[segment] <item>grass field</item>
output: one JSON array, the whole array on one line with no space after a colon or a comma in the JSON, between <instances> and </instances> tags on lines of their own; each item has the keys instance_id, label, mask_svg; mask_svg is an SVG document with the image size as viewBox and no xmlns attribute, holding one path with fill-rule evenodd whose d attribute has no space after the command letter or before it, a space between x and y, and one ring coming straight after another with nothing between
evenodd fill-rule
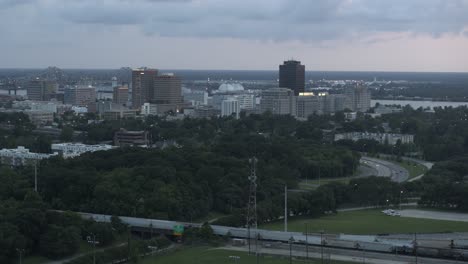
<instances>
[{"instance_id":1,"label":"grass field","mask_svg":"<svg viewBox=\"0 0 468 264\"><path fill-rule=\"evenodd\" d=\"M213 248L201 247L195 247L193 248L186 248L166 255L147 258L144 259L139 263L144 264L208 264L231 263L252 264L256 263L256 256L250 256L244 252L232 251ZM276 256L262 256L259 262L263 264L280 264L288 263L289 259ZM352 262L342 262L332 261L331 264L349 264ZM228 256L236 256L241 257L236 261ZM292 263L306 263L302 260L297 260ZM313 264L321 262L318 260L308 262Z\"/></svg>"},{"instance_id":2,"label":"grass field","mask_svg":"<svg viewBox=\"0 0 468 264\"><path fill-rule=\"evenodd\" d=\"M299 184L299 188L307 190L308 189L316 189L307 185L323 185L332 182L340 182L346 184L353 178L347 177L341 177L337 178L324 178L320 179L320 182L318 179L308 180L307 182L304 180L302 180Z\"/></svg>"},{"instance_id":3,"label":"grass field","mask_svg":"<svg viewBox=\"0 0 468 264\"><path fill-rule=\"evenodd\" d=\"M387 160L400 166L408 170L410 179L418 176L427 172L428 170L426 167L418 163L413 162L404 160L400 162L394 160L388 159Z\"/></svg>"},{"instance_id":4,"label":"grass field","mask_svg":"<svg viewBox=\"0 0 468 264\"><path fill-rule=\"evenodd\" d=\"M38 256L32 256L24 259L22 263L25 264L38 264L50 262L51 260L48 259L44 257Z\"/></svg>"},{"instance_id":5,"label":"grass field","mask_svg":"<svg viewBox=\"0 0 468 264\"><path fill-rule=\"evenodd\" d=\"M403 233L412 233L458 231L468 232L468 222L463 222L447 221L389 216L385 215L379 210L359 210L361 211L340 212L335 215L331 215L313 219L309 219L302 217L296 217L289 219L288 226L288 231L297 231L301 232L305 231L305 223L308 223L308 228L310 232L319 232L323 230L327 233L365 234ZM261 226L261 228L276 230L284 230L284 226L283 221L278 221Z\"/></svg>"},{"instance_id":6,"label":"grass field","mask_svg":"<svg viewBox=\"0 0 468 264\"><path fill-rule=\"evenodd\" d=\"M427 172L427 168L424 166L420 164L411 162L404 161L402 162L398 162L399 165L403 167L409 171L409 178L413 178L418 176Z\"/></svg>"}]
</instances>

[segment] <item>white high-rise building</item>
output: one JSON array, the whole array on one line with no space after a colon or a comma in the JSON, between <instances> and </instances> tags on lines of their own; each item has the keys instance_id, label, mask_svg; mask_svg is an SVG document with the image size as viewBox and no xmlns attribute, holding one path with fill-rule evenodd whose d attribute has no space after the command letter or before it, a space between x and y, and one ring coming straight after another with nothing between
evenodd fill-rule
<instances>
[{"instance_id":1,"label":"white high-rise building","mask_svg":"<svg viewBox=\"0 0 468 264\"><path fill-rule=\"evenodd\" d=\"M241 110L251 110L255 108L255 95L250 93L245 93L243 94L239 94L234 96L237 101L239 102L239 106Z\"/></svg>"},{"instance_id":2,"label":"white high-rise building","mask_svg":"<svg viewBox=\"0 0 468 264\"><path fill-rule=\"evenodd\" d=\"M240 110L239 101L238 101L234 99L226 99L228 100L223 100L221 104L221 116L231 116L235 114L235 118L239 118Z\"/></svg>"},{"instance_id":3,"label":"white high-rise building","mask_svg":"<svg viewBox=\"0 0 468 264\"><path fill-rule=\"evenodd\" d=\"M301 93L297 96L296 107L296 117L300 119L307 119L310 115L317 114L321 114L323 111L323 102L322 97L316 96L312 93Z\"/></svg>"},{"instance_id":4,"label":"white high-rise building","mask_svg":"<svg viewBox=\"0 0 468 264\"><path fill-rule=\"evenodd\" d=\"M261 112L269 111L273 114L285 115L289 114L295 116L296 112L296 105L295 107L296 100L296 96L295 98L294 93L291 89L283 88L270 88L272 89L262 90L262 97L260 103Z\"/></svg>"},{"instance_id":5,"label":"white high-rise building","mask_svg":"<svg viewBox=\"0 0 468 264\"><path fill-rule=\"evenodd\" d=\"M345 89L345 93L347 98L347 105L346 105L350 110L360 112L365 112L370 109L371 101L371 97L370 92L365 85L358 85L355 87L349 87Z\"/></svg>"},{"instance_id":6,"label":"white high-rise building","mask_svg":"<svg viewBox=\"0 0 468 264\"><path fill-rule=\"evenodd\" d=\"M208 93L205 91L191 91L189 92L185 92L183 93L183 97L185 102L189 102L193 105L191 106L206 105L208 104Z\"/></svg>"},{"instance_id":7,"label":"white high-rise building","mask_svg":"<svg viewBox=\"0 0 468 264\"><path fill-rule=\"evenodd\" d=\"M141 110L141 114L145 116L152 115L156 115L158 114L157 109L157 105L155 104L148 103L144 103L142 106Z\"/></svg>"}]
</instances>

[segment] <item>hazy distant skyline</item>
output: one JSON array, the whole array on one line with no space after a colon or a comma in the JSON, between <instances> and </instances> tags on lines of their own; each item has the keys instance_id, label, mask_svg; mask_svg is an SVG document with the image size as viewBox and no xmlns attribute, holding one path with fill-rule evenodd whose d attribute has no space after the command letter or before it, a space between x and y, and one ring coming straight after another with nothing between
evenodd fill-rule
<instances>
[{"instance_id":1,"label":"hazy distant skyline","mask_svg":"<svg viewBox=\"0 0 468 264\"><path fill-rule=\"evenodd\" d=\"M65 68L110 68L147 66L168 69L203 69L276 70L282 61L291 58L301 60L309 71L433 71L468 72L468 0L394 0L390 1L366 0L236 0L65 0L0 0L0 68L43 68L49 66Z\"/></svg>"}]
</instances>

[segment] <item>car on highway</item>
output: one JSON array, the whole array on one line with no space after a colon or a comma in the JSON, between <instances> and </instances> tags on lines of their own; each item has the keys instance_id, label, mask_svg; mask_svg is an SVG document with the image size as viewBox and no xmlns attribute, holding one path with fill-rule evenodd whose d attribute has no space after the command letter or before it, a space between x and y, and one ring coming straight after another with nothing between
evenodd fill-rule
<instances>
[{"instance_id":1,"label":"car on highway","mask_svg":"<svg viewBox=\"0 0 468 264\"><path fill-rule=\"evenodd\" d=\"M384 210L381 212L389 216L401 216L400 212L396 211L392 209L388 209Z\"/></svg>"}]
</instances>

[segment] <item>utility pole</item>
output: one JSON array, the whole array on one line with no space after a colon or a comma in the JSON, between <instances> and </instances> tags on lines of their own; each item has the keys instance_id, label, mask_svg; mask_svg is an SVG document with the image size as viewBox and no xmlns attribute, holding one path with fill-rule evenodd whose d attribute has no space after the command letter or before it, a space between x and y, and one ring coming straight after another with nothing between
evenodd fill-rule
<instances>
[{"instance_id":1,"label":"utility pole","mask_svg":"<svg viewBox=\"0 0 468 264\"><path fill-rule=\"evenodd\" d=\"M25 250L23 249L16 248L16 249L19 254L19 264L22 264L22 256Z\"/></svg>"},{"instance_id":2,"label":"utility pole","mask_svg":"<svg viewBox=\"0 0 468 264\"><path fill-rule=\"evenodd\" d=\"M290 254L289 263L292 264L292 244L294 240L292 236L291 237L289 240L289 242L290 248L289 246L290 252Z\"/></svg>"},{"instance_id":3,"label":"utility pole","mask_svg":"<svg viewBox=\"0 0 468 264\"><path fill-rule=\"evenodd\" d=\"M256 240L256 264L259 264L259 259L260 253L258 252L257 245L258 241L260 238L260 234L257 233Z\"/></svg>"},{"instance_id":4,"label":"utility pole","mask_svg":"<svg viewBox=\"0 0 468 264\"><path fill-rule=\"evenodd\" d=\"M320 165L318 165L318 173L319 183L319 187L321 184L321 176L320 169Z\"/></svg>"},{"instance_id":5,"label":"utility pole","mask_svg":"<svg viewBox=\"0 0 468 264\"><path fill-rule=\"evenodd\" d=\"M96 238L95 234L91 234L93 235L93 264L96 264L96 252L95 248L96 242Z\"/></svg>"},{"instance_id":6,"label":"utility pole","mask_svg":"<svg viewBox=\"0 0 468 264\"><path fill-rule=\"evenodd\" d=\"M306 221L305 225L306 233L306 261L308 261L309 254L308 247L308 224Z\"/></svg>"},{"instance_id":7,"label":"utility pole","mask_svg":"<svg viewBox=\"0 0 468 264\"><path fill-rule=\"evenodd\" d=\"M284 200L285 198L284 203L284 232L287 232L287 221L288 216L287 201L287 185L285 185Z\"/></svg>"},{"instance_id":8,"label":"utility pole","mask_svg":"<svg viewBox=\"0 0 468 264\"><path fill-rule=\"evenodd\" d=\"M247 215L247 227L248 235L249 255L251 252L251 239L250 228L254 228L256 234L258 234L257 227L257 222L256 199L256 189L257 185L256 180L257 180L256 171L257 157L252 157L254 158L249 159L250 167L250 174L248 178L250 182ZM256 254L257 252L258 248L256 248Z\"/></svg>"},{"instance_id":9,"label":"utility pole","mask_svg":"<svg viewBox=\"0 0 468 264\"><path fill-rule=\"evenodd\" d=\"M324 262L323 255L323 233L325 232L321 231L320 233L320 237L321 253L321 264L325 263Z\"/></svg>"},{"instance_id":10,"label":"utility pole","mask_svg":"<svg viewBox=\"0 0 468 264\"><path fill-rule=\"evenodd\" d=\"M418 259L417 246L417 235L418 234L414 233L414 244L415 258L415 262L416 264L418 263Z\"/></svg>"},{"instance_id":11,"label":"utility pole","mask_svg":"<svg viewBox=\"0 0 468 264\"><path fill-rule=\"evenodd\" d=\"M39 160L35 159L34 166L34 178L35 184L34 189L36 193L38 192L38 188L37 175L37 165L38 161Z\"/></svg>"}]
</instances>

